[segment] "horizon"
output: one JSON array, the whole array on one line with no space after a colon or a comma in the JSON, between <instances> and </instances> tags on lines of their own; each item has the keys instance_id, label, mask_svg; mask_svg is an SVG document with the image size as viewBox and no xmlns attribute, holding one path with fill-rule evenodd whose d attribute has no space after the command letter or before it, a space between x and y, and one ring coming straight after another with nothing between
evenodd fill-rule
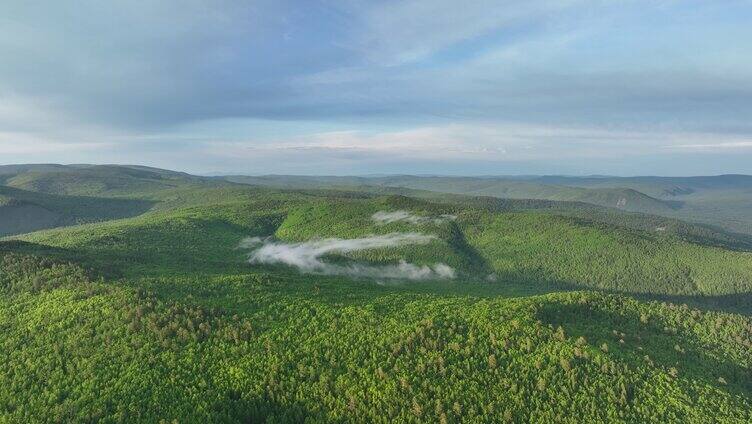
<instances>
[{"instance_id":1,"label":"horizon","mask_svg":"<svg viewBox=\"0 0 752 424\"><path fill-rule=\"evenodd\" d=\"M48 1L0 0L0 351L0 422L417 422L750 422L752 417L752 0L106 0Z\"/></svg>"},{"instance_id":2,"label":"horizon","mask_svg":"<svg viewBox=\"0 0 752 424\"><path fill-rule=\"evenodd\" d=\"M137 167L188 174L193 176L206 177L221 177L238 176L261 177L342 177L375 178L401 176L418 177L491 178L512 178L517 179L551 177L584 178L694 178L744 176L752 178L752 174L739 173L674 175L641 174L629 175L587 174L470 174L460 174L396 173L347 174L305 174L283 173L255 173L217 172L195 173L179 169L163 168L133 163L61 163L48 162L44 163L1 163L0 167L45 166L61 166L65 167L90 166Z\"/></svg>"},{"instance_id":3,"label":"horizon","mask_svg":"<svg viewBox=\"0 0 752 424\"><path fill-rule=\"evenodd\" d=\"M74 7L58 2L41 7L15 0L0 4L0 55L0 163L59 162L73 163L127 162L194 173L333 175L392 174L497 175L647 175L666 176L752 174L752 53L746 40L752 39L752 5L748 0L664 2L513 1L504 3L480 0L459 6L450 1L304 2L298 0L243 2L174 1L108 2L107 6L88 0Z\"/></svg>"}]
</instances>

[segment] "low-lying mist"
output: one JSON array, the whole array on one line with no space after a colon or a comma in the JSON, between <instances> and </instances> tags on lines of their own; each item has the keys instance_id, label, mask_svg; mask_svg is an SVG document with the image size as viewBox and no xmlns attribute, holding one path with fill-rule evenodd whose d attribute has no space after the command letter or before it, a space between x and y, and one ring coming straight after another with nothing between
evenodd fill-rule
<instances>
[{"instance_id":1,"label":"low-lying mist","mask_svg":"<svg viewBox=\"0 0 752 424\"><path fill-rule=\"evenodd\" d=\"M457 218L455 215L443 214L437 217L423 216L416 215L408 211L400 210L395 211L379 211L373 214L371 217L377 224L386 224L403 221L414 225L430 223L439 224L449 220L453 220Z\"/></svg>"},{"instance_id":2,"label":"low-lying mist","mask_svg":"<svg viewBox=\"0 0 752 424\"><path fill-rule=\"evenodd\" d=\"M381 265L373 265L357 263L343 264L335 264L324 262L321 258L328 254L337 253L341 254L371 249L426 244L435 239L435 236L416 233L391 233L389 234L350 239L331 238L294 243L287 243L268 238L264 239L257 237L244 239L240 244L240 248L253 249L249 256L249 263L266 264L285 264L296 268L303 273L327 275L341 275L382 279L406 279L410 280L451 279L455 277L455 270L446 264L438 263L431 265L418 265L402 261L397 264Z\"/></svg>"}]
</instances>

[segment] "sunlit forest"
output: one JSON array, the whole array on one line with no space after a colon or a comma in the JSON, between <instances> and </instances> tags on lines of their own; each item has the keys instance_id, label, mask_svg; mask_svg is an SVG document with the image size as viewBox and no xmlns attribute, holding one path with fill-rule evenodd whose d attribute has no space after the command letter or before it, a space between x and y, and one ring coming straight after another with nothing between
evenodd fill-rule
<instances>
[{"instance_id":1,"label":"sunlit forest","mask_svg":"<svg viewBox=\"0 0 752 424\"><path fill-rule=\"evenodd\" d=\"M270 188L133 168L97 167L65 171L65 178L45 170L8 179L0 214L42 207L61 216L61 221L38 220L39 231L7 226L0 247L0 422L747 422L752 420L752 320L749 314L752 268L749 238L718 228L573 202L516 200L419 193L370 187L360 189ZM85 201L98 207L75 208Z\"/></svg>"}]
</instances>

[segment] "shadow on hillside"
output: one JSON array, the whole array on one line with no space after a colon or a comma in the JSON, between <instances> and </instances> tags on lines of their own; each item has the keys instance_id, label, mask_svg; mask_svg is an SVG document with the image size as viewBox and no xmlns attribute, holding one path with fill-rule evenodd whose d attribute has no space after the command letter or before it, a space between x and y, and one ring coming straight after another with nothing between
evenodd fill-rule
<instances>
[{"instance_id":1,"label":"shadow on hillside","mask_svg":"<svg viewBox=\"0 0 752 424\"><path fill-rule=\"evenodd\" d=\"M14 205L16 209L23 207L28 215L21 220L22 225L16 225L16 229L8 225L4 228L0 224L0 231L6 236L53 228L133 217L141 215L153 208L157 201L129 198L115 198L71 195L61 195L29 191L7 186L0 186L0 195L8 196L14 200ZM48 214L47 219L42 219L42 213ZM13 211L12 207L4 213L9 214ZM0 221L4 217L0 213Z\"/></svg>"},{"instance_id":2,"label":"shadow on hillside","mask_svg":"<svg viewBox=\"0 0 752 424\"><path fill-rule=\"evenodd\" d=\"M686 295L662 295L640 294L618 293L631 296L640 300L648 300L666 302L677 304L683 304L700 309L742 314L745 315L752 315L752 292L713 296L704 296L698 295L694 296Z\"/></svg>"},{"instance_id":3,"label":"shadow on hillside","mask_svg":"<svg viewBox=\"0 0 752 424\"><path fill-rule=\"evenodd\" d=\"M448 243L453 249L462 254L466 261L465 266L468 271L478 274L484 275L488 275L492 273L492 269L488 262L478 251L478 250L467 242L464 232L459 227L456 223L452 222L450 227L451 231Z\"/></svg>"},{"instance_id":4,"label":"shadow on hillside","mask_svg":"<svg viewBox=\"0 0 752 424\"><path fill-rule=\"evenodd\" d=\"M146 221L120 227L105 227L105 231L91 230L92 237L80 237L80 232L73 235L72 240L77 245L60 248L18 240L0 241L0 251L10 251L21 254L48 256L52 259L74 262L107 279L154 277L183 277L199 275L207 276L240 273L246 269L243 252L235 248L242 238L249 235L268 234L279 225L280 218L275 213L251 218L243 225L218 218L176 217L153 225ZM65 242L58 236L52 243Z\"/></svg>"},{"instance_id":5,"label":"shadow on hillside","mask_svg":"<svg viewBox=\"0 0 752 424\"><path fill-rule=\"evenodd\" d=\"M724 390L747 396L752 389L752 377L749 370L731 362L704 354L703 343L697 339L695 335L687 331L670 332L663 327L672 325L652 317L645 321L634 311L624 314L603 310L592 304L576 304L546 303L538 313L542 321L555 327L561 326L572 343L580 337L585 338L589 346L599 348L605 343L608 347L607 356L613 359L618 359L632 366L648 363L665 370L676 369L680 380L700 380ZM702 395L688 382L684 388L690 392L693 398ZM719 378L725 380L726 384L719 382Z\"/></svg>"},{"instance_id":6,"label":"shadow on hillside","mask_svg":"<svg viewBox=\"0 0 752 424\"><path fill-rule=\"evenodd\" d=\"M577 291L581 290L596 291L611 294L627 296L644 301L651 301L668 302L678 304L685 304L703 310L709 310L747 315L752 317L752 292L723 295L669 295L635 292L593 287L573 281L558 280L554 279L542 268L529 267L506 273L497 273L498 283L513 284L520 287L530 287L531 294L539 294L558 291Z\"/></svg>"},{"instance_id":7,"label":"shadow on hillside","mask_svg":"<svg viewBox=\"0 0 752 424\"><path fill-rule=\"evenodd\" d=\"M89 278L103 278L112 276L106 272L106 270L95 268L88 266L84 260L84 253L73 250L18 240L8 240L4 241L0 241L0 258L6 254L10 254L25 255L48 259L54 262L61 263L71 263L82 267Z\"/></svg>"},{"instance_id":8,"label":"shadow on hillside","mask_svg":"<svg viewBox=\"0 0 752 424\"><path fill-rule=\"evenodd\" d=\"M227 422L266 423L286 423L319 422L345 422L334 420L322 412L315 412L300 403L284 403L276 401L265 395L247 398L238 391L231 390L223 401L216 403L212 408L216 417L224 417Z\"/></svg>"},{"instance_id":9,"label":"shadow on hillside","mask_svg":"<svg viewBox=\"0 0 752 424\"><path fill-rule=\"evenodd\" d=\"M13 253L33 255L44 255L53 256L57 258L62 258L70 255L69 251L65 249L29 242L18 240L0 240L0 253Z\"/></svg>"},{"instance_id":10,"label":"shadow on hillside","mask_svg":"<svg viewBox=\"0 0 752 424\"><path fill-rule=\"evenodd\" d=\"M704 246L721 248L734 251L744 252L748 252L752 251L752 235L740 232L733 231L711 224L688 221L685 225L690 225L707 231L707 234L693 234L687 230L679 235L688 242ZM679 218L672 218L677 220Z\"/></svg>"},{"instance_id":11,"label":"shadow on hillside","mask_svg":"<svg viewBox=\"0 0 752 424\"><path fill-rule=\"evenodd\" d=\"M35 256L47 258L54 261L74 263L84 268L89 276L96 278L113 279L122 278L124 275L121 269L120 258L103 258L92 261L91 257L91 253L83 249L65 248L57 247L36 243L19 240L7 240L5 241L0 241L0 255L7 253Z\"/></svg>"}]
</instances>

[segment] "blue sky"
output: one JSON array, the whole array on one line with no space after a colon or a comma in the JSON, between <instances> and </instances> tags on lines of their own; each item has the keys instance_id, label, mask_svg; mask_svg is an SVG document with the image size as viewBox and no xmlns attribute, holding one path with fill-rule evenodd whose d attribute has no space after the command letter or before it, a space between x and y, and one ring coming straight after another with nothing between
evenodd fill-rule
<instances>
[{"instance_id":1,"label":"blue sky","mask_svg":"<svg viewBox=\"0 0 752 424\"><path fill-rule=\"evenodd\" d=\"M0 12L0 163L135 163L199 173L369 174L374 173L471 174L542 174L684 175L752 172L752 0L708 1L577 1L453 1L441 0L367 1L309 0L305 1L163 0L37 2L4 0Z\"/></svg>"}]
</instances>

